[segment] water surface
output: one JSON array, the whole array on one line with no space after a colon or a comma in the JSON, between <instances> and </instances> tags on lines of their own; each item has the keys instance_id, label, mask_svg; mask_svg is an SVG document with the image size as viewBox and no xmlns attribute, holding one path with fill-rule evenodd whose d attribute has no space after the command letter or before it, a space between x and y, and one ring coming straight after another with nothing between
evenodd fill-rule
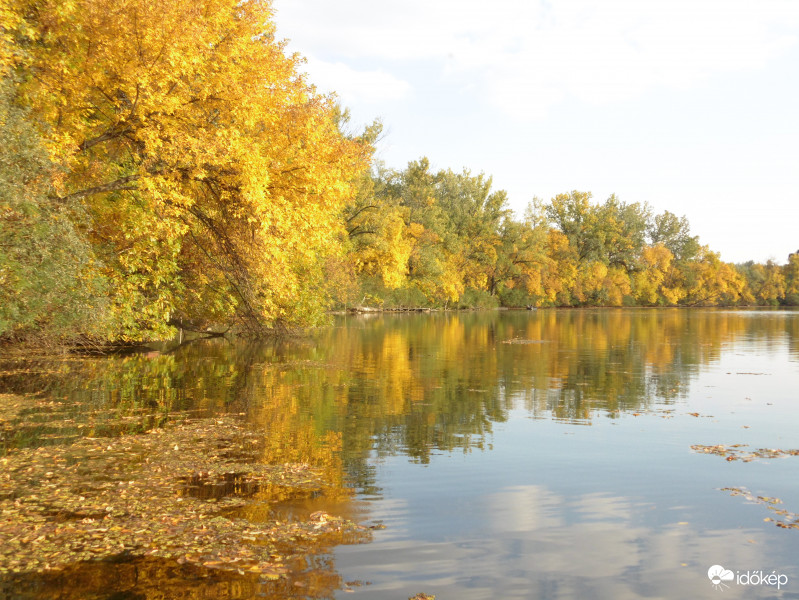
<instances>
[{"instance_id":1,"label":"water surface","mask_svg":"<svg viewBox=\"0 0 799 600\"><path fill-rule=\"evenodd\" d=\"M202 585L190 574L153 568L150 580L168 579L176 597L313 597L403 599L421 591L443 598L718 598L707 569L716 564L732 571L736 579L721 583L726 598L799 598L799 529L783 527L799 517L799 456L750 457L758 449L799 449L799 311L640 310L554 310L347 317L305 339L263 346L214 340L127 357L4 362L0 391L37 392L43 400L37 408L7 421L3 442L6 451L44 444L67 444L81 436L114 436L162 427L179 414L201 417L237 413L268 439L261 461L324 464L334 485L299 498L258 491L237 516L255 521L272 518L303 519L319 509L380 526L369 544L323 548L296 569L308 574L281 588L235 577ZM113 590L97 565L87 567L105 589L91 592L98 598L124 592L156 597L140 577ZM30 574L27 583L44 598L75 585ZM740 575L755 571L786 576L785 585L742 585ZM691 446L737 445L729 455L698 452Z\"/></svg>"}]
</instances>

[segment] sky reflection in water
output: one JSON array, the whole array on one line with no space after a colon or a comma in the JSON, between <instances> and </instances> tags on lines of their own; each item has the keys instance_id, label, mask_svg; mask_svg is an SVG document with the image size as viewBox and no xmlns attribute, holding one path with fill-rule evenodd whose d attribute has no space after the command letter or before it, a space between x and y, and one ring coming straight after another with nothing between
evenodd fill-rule
<instances>
[{"instance_id":1,"label":"sky reflection in water","mask_svg":"<svg viewBox=\"0 0 799 600\"><path fill-rule=\"evenodd\" d=\"M691 451L691 445L748 444L750 448L799 449L799 312L637 309L389 315L342 319L308 339L262 345L207 342L136 356L45 363L32 360L2 364L0 390L67 399L60 406L46 404L12 424L4 443L8 449L67 443L79 437L134 433L164 426L179 413L193 416L240 415L265 435L264 462L307 462L324 466L332 484L325 492L297 500L260 492L240 514L247 519L302 518L319 509L384 525L367 545L336 547L324 564L324 582L286 591L285 598L313 592L317 597L401 599L422 591L444 598L718 598L707 576L708 567L785 573L790 581L780 592L768 586L731 586L724 597L799 598L799 529L781 529L763 519L777 516L766 507L720 489L733 487L784 500L780 508L799 513L799 456L743 462ZM210 598L223 594L193 583L192 594Z\"/></svg>"},{"instance_id":2,"label":"sky reflection in water","mask_svg":"<svg viewBox=\"0 0 799 600\"><path fill-rule=\"evenodd\" d=\"M613 331L602 331L601 323L614 315L560 315L566 322L586 319L570 344L555 336L545 344L497 344L484 348L485 353L513 351L512 361L498 359L496 391L503 413L484 434L480 449L432 450L428 463L416 464L401 453L377 453L375 482L383 493L369 504L370 516L388 525L368 547L339 547L334 554L343 577L370 580L373 585L354 591L365 598L398 598L407 590L424 590L444 598L710 598L718 594L707 577L707 569L716 563L734 571L760 570L787 574L790 583L779 592L771 586L734 586L727 591L739 597L799 597L799 530L783 530L762 519L773 516L766 508L719 490L725 487L744 487L758 494L781 498L788 511L799 512L799 470L796 457L744 463L692 452L692 444L747 444L753 448L799 448L799 370L796 314L702 311L678 314L669 335L668 320L653 339L613 337ZM647 326L633 321L665 318L637 312L615 330L642 331ZM552 372L541 377L540 363L545 352ZM506 385L510 369L513 376L525 390ZM485 362L473 359L473 376ZM515 324L523 317L508 315Z\"/></svg>"}]
</instances>

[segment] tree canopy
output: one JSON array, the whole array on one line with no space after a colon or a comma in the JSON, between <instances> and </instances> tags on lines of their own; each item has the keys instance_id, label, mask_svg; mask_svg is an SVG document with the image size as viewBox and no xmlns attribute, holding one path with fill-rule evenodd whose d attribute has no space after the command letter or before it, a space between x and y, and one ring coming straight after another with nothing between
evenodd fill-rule
<instances>
[{"instance_id":1,"label":"tree canopy","mask_svg":"<svg viewBox=\"0 0 799 600\"><path fill-rule=\"evenodd\" d=\"M176 0L154 3L147 0L12 0L3 22L5 66L17 77L15 102L29 107L28 121L56 167L50 179L50 203L56 206L77 205L83 218L79 233L94 255L91 276L101 279L109 290L108 329L130 338L162 333L169 322L204 327L231 323L256 334L284 323L311 323L326 306L323 266L325 257L339 252L340 213L370 155L370 144L341 135L334 99L317 94L300 72L300 57L286 54L283 43L276 40L270 5L266 1Z\"/></svg>"},{"instance_id":2,"label":"tree canopy","mask_svg":"<svg viewBox=\"0 0 799 600\"><path fill-rule=\"evenodd\" d=\"M379 122L356 134L347 131L347 115L332 96L320 95L302 72L302 57L288 53L276 33L269 0L8 0L0 9L0 339L29 335L84 336L108 340L137 340L167 336L177 328L259 335L285 327L315 324L329 307L360 303L438 306L545 306L779 304L799 303L797 254L784 265L729 265L692 235L686 218L612 196L596 204L588 191L574 191L531 203L523 219L513 215L505 191L493 189L490 175L434 169L425 157L398 171L372 159Z\"/></svg>"},{"instance_id":3,"label":"tree canopy","mask_svg":"<svg viewBox=\"0 0 799 600\"><path fill-rule=\"evenodd\" d=\"M371 256L371 262L355 261L361 293L353 296L389 305L462 306L699 306L795 303L791 285L798 278L792 274L799 262L793 254L785 267L771 263L751 266L727 264L692 233L687 219L666 211L657 215L646 203L626 203L613 194L603 202L594 202L590 192L574 191L555 196L548 202L534 198L520 220L509 210L506 192L491 190L491 177L470 172L432 171L428 158L421 158L400 171L380 167L372 170L369 193L351 208L364 222L370 218L384 227L356 227L356 257ZM384 231L390 222L392 244ZM380 259L374 251L381 247Z\"/></svg>"}]
</instances>

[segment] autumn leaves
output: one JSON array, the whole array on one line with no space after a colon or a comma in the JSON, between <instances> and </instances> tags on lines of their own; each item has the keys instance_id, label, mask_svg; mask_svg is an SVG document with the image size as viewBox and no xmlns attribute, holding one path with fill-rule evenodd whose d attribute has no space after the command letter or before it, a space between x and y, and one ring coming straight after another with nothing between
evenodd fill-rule
<instances>
[{"instance_id":1,"label":"autumn leaves","mask_svg":"<svg viewBox=\"0 0 799 600\"><path fill-rule=\"evenodd\" d=\"M398 172L372 163L378 124L357 135L344 134L346 117L332 98L319 95L301 73L301 58L288 55L276 36L269 1L193 0L11 0L0 12L0 68L3 74L0 114L3 123L0 222L0 337L35 335L133 340L169 336L174 328L264 334L277 328L315 324L330 306L358 303L440 306L688 305L799 300L799 273L769 265L736 270L690 236L686 222L666 213L653 217L646 206L624 203L613 197L597 205L582 191L555 197L549 204L534 203L522 221L512 218L504 191L492 191L490 178L468 172L433 171L425 158Z\"/></svg>"},{"instance_id":2,"label":"autumn leaves","mask_svg":"<svg viewBox=\"0 0 799 600\"><path fill-rule=\"evenodd\" d=\"M335 252L340 213L356 175L366 166L369 146L340 134L332 101L317 94L298 72L299 57L284 54L283 45L275 40L269 3L256 1L239 3L226 0L150 2L142 1L31 2L19 0L3 23L6 74L16 77L16 101L29 107L28 119L54 164L48 199L71 206L84 217L80 233L93 258L93 269L84 276L106 282L111 302L105 315L108 335L129 338L167 334L169 321L201 328L233 325L252 333L261 333L281 323L311 323L326 306L319 260Z\"/></svg>"},{"instance_id":3,"label":"autumn leaves","mask_svg":"<svg viewBox=\"0 0 799 600\"><path fill-rule=\"evenodd\" d=\"M788 303L799 279L791 265L799 263L799 254L787 265L729 265L691 234L687 220L666 212L655 215L646 204L626 204L614 196L600 203L592 202L590 193L575 191L557 196L547 203L537 199L530 203L522 221L512 217L504 192L491 192L491 178L447 171L433 172L426 158L409 164L404 171L380 170L373 174L369 191L350 209L350 236L362 288L367 292L358 296L402 304L486 306L691 306Z\"/></svg>"}]
</instances>

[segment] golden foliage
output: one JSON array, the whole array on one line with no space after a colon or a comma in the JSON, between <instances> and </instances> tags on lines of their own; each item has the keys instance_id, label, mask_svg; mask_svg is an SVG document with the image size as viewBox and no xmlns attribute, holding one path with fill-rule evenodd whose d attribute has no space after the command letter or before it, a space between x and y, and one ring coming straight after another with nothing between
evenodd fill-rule
<instances>
[{"instance_id":1,"label":"golden foliage","mask_svg":"<svg viewBox=\"0 0 799 600\"><path fill-rule=\"evenodd\" d=\"M54 183L62 199L82 199L93 224L87 233L102 252L104 273L116 288L116 308L127 335L162 324L171 316L214 322L236 321L250 330L261 330L280 322L300 321L317 312L326 299L316 289L322 277L318 259L335 251L340 208L352 193L352 182L369 157L363 143L343 137L337 128L331 99L318 95L299 73L300 58L284 54L284 45L276 40L269 1L100 0L48 1L13 0L12 9L25 20L14 31L18 44L30 47L29 75L20 91L46 129L45 141L53 159L64 167L65 176Z\"/></svg>"},{"instance_id":2,"label":"golden foliage","mask_svg":"<svg viewBox=\"0 0 799 600\"><path fill-rule=\"evenodd\" d=\"M92 259L80 277L104 293L102 318L107 336L134 339L167 335L173 326L198 330L237 328L256 335L281 326L314 324L333 300L345 305L363 298L447 306L451 303L512 306L767 304L798 302L796 266L757 265L736 269L690 236L687 220L667 212L654 217L646 204L626 204L614 196L594 205L588 192L561 193L546 205L535 199L523 223L512 220L505 191L491 192L491 177L443 170L433 173L426 158L410 163L405 171L367 170L380 127L376 122L359 137L342 132L348 116L330 97L319 95L301 73L302 60L277 40L270 0L10 0L0 8L0 71L13 80L14 102L25 108L55 168L47 177L54 205L69 206L74 231Z\"/></svg>"}]
</instances>

